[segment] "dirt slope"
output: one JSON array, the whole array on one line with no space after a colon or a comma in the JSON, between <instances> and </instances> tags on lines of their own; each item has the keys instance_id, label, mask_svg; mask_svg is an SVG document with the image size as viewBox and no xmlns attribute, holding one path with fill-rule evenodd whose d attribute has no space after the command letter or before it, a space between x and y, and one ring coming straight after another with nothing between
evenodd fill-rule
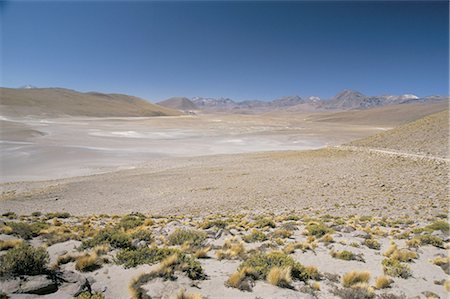
<instances>
[{"instance_id":1,"label":"dirt slope","mask_svg":"<svg viewBox=\"0 0 450 299\"><path fill-rule=\"evenodd\" d=\"M0 88L0 108L2 115L17 116L36 115L50 117L55 117L67 115L74 116L87 116L98 117L119 116L123 117L140 116L164 116L179 115L180 112L153 104L139 98L131 96L119 94L85 93L77 92L72 90L55 88L18 89Z\"/></svg>"},{"instance_id":2,"label":"dirt slope","mask_svg":"<svg viewBox=\"0 0 450 299\"><path fill-rule=\"evenodd\" d=\"M349 144L356 146L392 150L403 152L428 155L440 157L448 157L449 119L449 111L446 110L441 112L430 115L415 121L375 135L364 139L355 141Z\"/></svg>"}]
</instances>

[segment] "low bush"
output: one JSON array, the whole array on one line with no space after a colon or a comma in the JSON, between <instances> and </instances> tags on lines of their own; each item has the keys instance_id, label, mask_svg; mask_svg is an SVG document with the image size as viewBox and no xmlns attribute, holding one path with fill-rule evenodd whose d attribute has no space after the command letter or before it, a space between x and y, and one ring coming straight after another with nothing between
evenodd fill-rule
<instances>
[{"instance_id":1,"label":"low bush","mask_svg":"<svg viewBox=\"0 0 450 299\"><path fill-rule=\"evenodd\" d=\"M168 240L170 245L179 245L188 244L192 246L199 246L203 245L204 241L205 241L207 236L205 232L200 231L191 229L176 229L173 233L168 236Z\"/></svg>"},{"instance_id":2,"label":"low bush","mask_svg":"<svg viewBox=\"0 0 450 299\"><path fill-rule=\"evenodd\" d=\"M318 238L322 237L328 233L332 233L334 231L333 230L324 224L320 222L309 222L306 227L307 233L310 236L314 236Z\"/></svg>"},{"instance_id":3,"label":"low bush","mask_svg":"<svg viewBox=\"0 0 450 299\"><path fill-rule=\"evenodd\" d=\"M267 240L267 235L262 232L256 229L254 229L251 233L242 237L243 240L248 243L257 242L263 242L263 241Z\"/></svg>"},{"instance_id":4,"label":"low bush","mask_svg":"<svg viewBox=\"0 0 450 299\"><path fill-rule=\"evenodd\" d=\"M381 244L375 239L369 238L371 239L368 239L364 240L363 245L364 245L371 249L378 250L381 248Z\"/></svg>"},{"instance_id":5,"label":"low bush","mask_svg":"<svg viewBox=\"0 0 450 299\"><path fill-rule=\"evenodd\" d=\"M135 228L144 224L145 216L140 214L130 214L125 216L118 222L117 227L127 230Z\"/></svg>"},{"instance_id":6,"label":"low bush","mask_svg":"<svg viewBox=\"0 0 450 299\"><path fill-rule=\"evenodd\" d=\"M49 224L48 224L44 222L35 222L31 224L30 224L23 222L8 222L5 224L11 228L11 234L18 236L26 240L28 240L39 235L40 231L49 227Z\"/></svg>"},{"instance_id":7,"label":"low bush","mask_svg":"<svg viewBox=\"0 0 450 299\"><path fill-rule=\"evenodd\" d=\"M109 244L113 248L128 248L132 247L131 244L131 237L120 230L116 230L112 228L109 228L99 231L93 238L82 241L82 248L89 248L104 244Z\"/></svg>"},{"instance_id":8,"label":"low bush","mask_svg":"<svg viewBox=\"0 0 450 299\"><path fill-rule=\"evenodd\" d=\"M255 221L254 226L258 228L264 228L266 227L275 228L275 222L271 219L267 217L261 217Z\"/></svg>"},{"instance_id":9,"label":"low bush","mask_svg":"<svg viewBox=\"0 0 450 299\"><path fill-rule=\"evenodd\" d=\"M116 256L117 263L122 265L126 268L136 267L141 264L153 264L159 262L165 258L174 254L181 253L178 249L171 248L149 247L142 247L137 249L124 249L118 252Z\"/></svg>"},{"instance_id":10,"label":"low bush","mask_svg":"<svg viewBox=\"0 0 450 299\"><path fill-rule=\"evenodd\" d=\"M17 247L10 250L0 257L0 277L12 277L22 275L36 275L43 274L47 272L47 268L46 266L49 260L48 252L43 248L34 248L27 244L22 244Z\"/></svg>"},{"instance_id":11,"label":"low bush","mask_svg":"<svg viewBox=\"0 0 450 299\"><path fill-rule=\"evenodd\" d=\"M272 252L267 254L263 253L257 253L250 256L239 266L239 269L247 268L252 269L256 279L264 279L267 275L271 268L275 267L284 268L291 267L292 278L304 281L306 281L312 277L312 273L309 272L303 265L296 261L291 257L281 252Z\"/></svg>"},{"instance_id":12,"label":"low bush","mask_svg":"<svg viewBox=\"0 0 450 299\"><path fill-rule=\"evenodd\" d=\"M402 263L398 260L391 258L387 258L382 261L383 270L385 274L394 277L398 277L405 278L405 279L411 276L411 272L410 267L406 264Z\"/></svg>"}]
</instances>

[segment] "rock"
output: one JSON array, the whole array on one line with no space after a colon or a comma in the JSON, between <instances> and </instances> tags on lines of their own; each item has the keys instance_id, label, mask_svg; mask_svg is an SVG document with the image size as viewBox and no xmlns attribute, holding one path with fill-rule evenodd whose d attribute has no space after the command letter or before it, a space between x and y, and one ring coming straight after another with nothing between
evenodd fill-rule
<instances>
[{"instance_id":1,"label":"rock","mask_svg":"<svg viewBox=\"0 0 450 299\"><path fill-rule=\"evenodd\" d=\"M13 293L17 293L20 289L20 279L18 278L13 278L15 279L10 279L3 281L0 280L0 290L5 293L9 294Z\"/></svg>"},{"instance_id":2,"label":"rock","mask_svg":"<svg viewBox=\"0 0 450 299\"><path fill-rule=\"evenodd\" d=\"M371 238L370 234L366 233L367 232L356 230L358 231L354 231L351 235L351 237L357 237L365 239L369 239Z\"/></svg>"},{"instance_id":3,"label":"rock","mask_svg":"<svg viewBox=\"0 0 450 299\"><path fill-rule=\"evenodd\" d=\"M60 289L65 293L71 296L76 296L83 292L87 291L90 292L91 290L90 284L86 278L80 274L72 271L66 271L57 274L57 279L63 283Z\"/></svg>"},{"instance_id":4,"label":"rock","mask_svg":"<svg viewBox=\"0 0 450 299\"><path fill-rule=\"evenodd\" d=\"M35 276L25 276L21 284L19 293L31 294L44 295L56 292L58 289L57 282L49 278L45 275L39 275Z\"/></svg>"},{"instance_id":5,"label":"rock","mask_svg":"<svg viewBox=\"0 0 450 299\"><path fill-rule=\"evenodd\" d=\"M338 231L344 233L350 233L356 230L353 227L349 226L337 225L339 226L333 227L336 231Z\"/></svg>"},{"instance_id":6,"label":"rock","mask_svg":"<svg viewBox=\"0 0 450 299\"><path fill-rule=\"evenodd\" d=\"M132 244L133 247L138 248L145 247L147 246L147 242L143 240L135 239L133 239L131 244Z\"/></svg>"}]
</instances>

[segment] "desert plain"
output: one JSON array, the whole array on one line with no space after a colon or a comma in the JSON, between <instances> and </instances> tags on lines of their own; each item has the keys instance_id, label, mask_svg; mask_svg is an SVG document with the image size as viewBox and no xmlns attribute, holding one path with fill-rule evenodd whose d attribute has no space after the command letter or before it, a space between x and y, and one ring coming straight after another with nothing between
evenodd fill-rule
<instances>
[{"instance_id":1,"label":"desert plain","mask_svg":"<svg viewBox=\"0 0 450 299\"><path fill-rule=\"evenodd\" d=\"M255 114L194 112L186 114L172 111L165 116L128 116L61 114L21 114L19 108L7 106L1 120L1 164L0 245L2 262L0 287L4 298L329 298L447 298L449 293L448 156L448 101L431 103L413 103L360 110L304 112L282 110ZM33 266L23 267L31 259Z\"/></svg>"}]
</instances>

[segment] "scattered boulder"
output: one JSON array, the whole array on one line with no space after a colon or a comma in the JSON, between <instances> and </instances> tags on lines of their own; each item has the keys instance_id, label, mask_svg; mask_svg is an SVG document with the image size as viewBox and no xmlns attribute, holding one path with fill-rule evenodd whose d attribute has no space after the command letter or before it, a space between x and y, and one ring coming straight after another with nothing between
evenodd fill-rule
<instances>
[{"instance_id":1,"label":"scattered boulder","mask_svg":"<svg viewBox=\"0 0 450 299\"><path fill-rule=\"evenodd\" d=\"M46 275L37 275L35 276L25 276L21 281L19 293L31 294L44 295L56 292L59 289L55 280L51 279Z\"/></svg>"}]
</instances>

